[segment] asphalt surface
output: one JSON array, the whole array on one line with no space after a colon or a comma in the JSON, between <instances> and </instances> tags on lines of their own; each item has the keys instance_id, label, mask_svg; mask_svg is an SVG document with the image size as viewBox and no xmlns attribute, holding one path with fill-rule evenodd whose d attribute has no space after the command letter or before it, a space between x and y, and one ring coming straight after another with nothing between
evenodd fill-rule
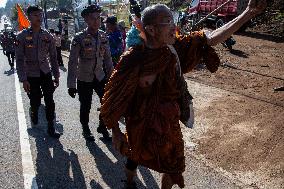
<instances>
[{"instance_id":1,"label":"asphalt surface","mask_svg":"<svg viewBox=\"0 0 284 189\"><path fill-rule=\"evenodd\" d=\"M65 68L61 68L60 86L56 90L54 96L56 107L56 127L62 134L61 138L57 140L49 137L46 132L47 126L44 109L44 100L39 110L39 125L32 125L29 116L29 100L23 89L21 83L21 92L28 133L33 164L36 173L35 178L38 188L55 189L83 189L87 188L96 189L119 189L123 188L125 176L123 171L125 160L126 159L113 149L110 141L106 141L96 131L99 122L98 115L99 99L94 92L92 109L90 115L90 128L95 136L95 142L86 142L82 135L82 131L79 119L79 103L78 96L74 99L68 96L66 82L67 73ZM25 159L20 147L19 124L15 91L15 73L11 71L6 57L1 50L0 55L0 146L0 188L6 189L15 188L24 188L24 181L22 164L26 163L21 159ZM213 168L201 159L197 158L191 153L189 144L187 145L185 154L186 156L186 170L184 174L187 189L231 189L240 188L240 184L229 176ZM136 181L138 184L138 188L148 188L155 189L160 187L160 174L143 167L139 167ZM64 64L67 65L68 58L64 57ZM125 126L121 125L122 130Z\"/></svg>"},{"instance_id":2,"label":"asphalt surface","mask_svg":"<svg viewBox=\"0 0 284 189\"><path fill-rule=\"evenodd\" d=\"M116 189L123 188L123 179L125 179L123 170L125 159L114 150L110 141L106 141L96 131L98 124L98 114L99 100L94 92L92 109L90 115L90 127L96 139L94 143L87 143L82 136L82 131L79 120L79 103L78 96L74 99L68 96L66 84L66 79L67 75L66 68L61 68L61 73L60 86L56 90L54 96L56 107L56 127L62 134L61 138L57 140L49 137L46 132L47 126L44 109L44 100L39 110L39 125L31 125L29 114L29 99L21 87L22 96L27 125L27 131L30 139L31 149L36 175L37 184L39 188L59 188L77 189L86 188L99 189L112 188ZM9 67L6 57L0 52L0 84L1 90L0 107L0 121L1 125L0 130L1 151L0 158L0 188L23 188L22 163L22 158L19 141L19 136L16 104L15 99L15 75L12 71L8 71ZM219 172L211 168L202 161L195 158L191 154L189 148L186 148L186 162L187 168L184 174L186 181L186 188L196 188L200 189L207 188L239 188L232 180ZM139 188L159 188L160 184L160 174L149 170L143 167L139 167L137 181ZM65 66L68 58L64 58Z\"/></svg>"}]
</instances>

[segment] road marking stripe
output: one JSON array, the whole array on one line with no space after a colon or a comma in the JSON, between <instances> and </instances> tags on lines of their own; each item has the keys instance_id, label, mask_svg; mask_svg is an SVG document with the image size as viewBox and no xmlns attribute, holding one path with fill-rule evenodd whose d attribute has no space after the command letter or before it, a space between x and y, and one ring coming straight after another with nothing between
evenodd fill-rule
<instances>
[{"instance_id":1,"label":"road marking stripe","mask_svg":"<svg viewBox=\"0 0 284 189\"><path fill-rule=\"evenodd\" d=\"M15 82L16 94L17 110L19 126L20 139L20 143L22 159L22 163L24 182L24 188L27 189L38 189L38 186L36 180L34 167L30 148L29 137L27 131L27 126L26 122L24 109L23 106L21 93L20 86L17 73L15 73Z\"/></svg>"}]
</instances>

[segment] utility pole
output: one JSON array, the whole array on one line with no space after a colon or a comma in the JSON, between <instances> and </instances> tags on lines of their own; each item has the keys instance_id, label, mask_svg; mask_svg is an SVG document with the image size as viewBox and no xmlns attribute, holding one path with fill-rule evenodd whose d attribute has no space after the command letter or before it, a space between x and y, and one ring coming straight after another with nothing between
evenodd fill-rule
<instances>
[{"instance_id":1,"label":"utility pole","mask_svg":"<svg viewBox=\"0 0 284 189\"><path fill-rule=\"evenodd\" d=\"M47 1L45 0L44 3L44 20L45 28L48 29L47 16Z\"/></svg>"},{"instance_id":2,"label":"utility pole","mask_svg":"<svg viewBox=\"0 0 284 189\"><path fill-rule=\"evenodd\" d=\"M78 4L77 0L74 0L74 3L72 3L73 7L72 5L73 9L73 10L72 12L74 20L75 32L76 34L80 29L79 16L78 11L78 7L77 9ZM75 14L76 11L76 16Z\"/></svg>"}]
</instances>

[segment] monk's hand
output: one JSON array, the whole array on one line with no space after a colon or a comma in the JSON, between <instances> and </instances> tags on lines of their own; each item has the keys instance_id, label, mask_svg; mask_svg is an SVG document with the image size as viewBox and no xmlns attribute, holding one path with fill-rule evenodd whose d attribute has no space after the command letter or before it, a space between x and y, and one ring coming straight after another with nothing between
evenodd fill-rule
<instances>
[{"instance_id":1,"label":"monk's hand","mask_svg":"<svg viewBox=\"0 0 284 189\"><path fill-rule=\"evenodd\" d=\"M247 8L249 12L253 15L257 15L263 12L264 10L267 6L267 2L266 1L268 0L250 0L248 4L248 8Z\"/></svg>"},{"instance_id":2,"label":"monk's hand","mask_svg":"<svg viewBox=\"0 0 284 189\"><path fill-rule=\"evenodd\" d=\"M121 131L118 126L116 128L115 126L112 130L112 139L113 147L118 151L120 151L122 145L123 145L125 135L124 137L124 135Z\"/></svg>"}]
</instances>

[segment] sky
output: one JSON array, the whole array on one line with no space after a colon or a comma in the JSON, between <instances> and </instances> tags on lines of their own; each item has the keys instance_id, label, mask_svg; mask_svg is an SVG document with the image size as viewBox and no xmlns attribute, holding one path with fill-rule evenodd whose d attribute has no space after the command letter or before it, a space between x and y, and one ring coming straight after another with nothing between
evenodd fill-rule
<instances>
[{"instance_id":1,"label":"sky","mask_svg":"<svg viewBox=\"0 0 284 189\"><path fill-rule=\"evenodd\" d=\"M7 0L0 0L0 7L5 7Z\"/></svg>"}]
</instances>

